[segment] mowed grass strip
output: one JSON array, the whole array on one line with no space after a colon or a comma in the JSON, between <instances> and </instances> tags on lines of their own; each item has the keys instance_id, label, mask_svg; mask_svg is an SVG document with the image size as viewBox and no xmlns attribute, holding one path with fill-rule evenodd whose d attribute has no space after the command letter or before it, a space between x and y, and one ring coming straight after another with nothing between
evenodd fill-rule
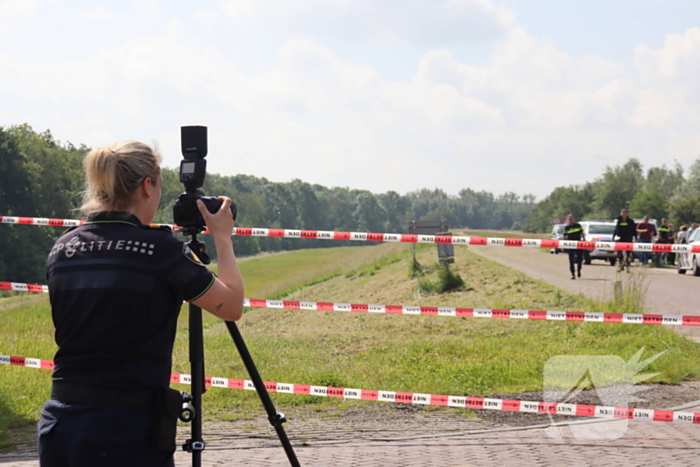
<instances>
[{"instance_id":1,"label":"mowed grass strip","mask_svg":"<svg viewBox=\"0 0 700 467\"><path fill-rule=\"evenodd\" d=\"M265 381L393 391L457 395L486 395L542 390L543 367L549 358L559 355L613 355L628 360L643 347L643 359L667 351L641 373L660 373L649 381L675 383L700 377L700 346L663 327L611 324L391 315L270 309L251 309L240 323L240 328ZM284 297L291 300L407 305L458 306L483 308L600 311L638 311L629 305L636 301L632 298L621 303L600 303L567 293L513 270L470 253L465 247L456 249L457 261L453 267L467 283L462 290L446 294L422 295L418 293L418 278L408 279L411 245L404 252L381 256L372 264L298 290ZM223 325L207 329L207 374L230 378L249 379ZM214 418L233 418L247 416L260 410L255 392L212 388L206 396ZM321 411L329 405L359 404L331 399L275 394L273 399L280 405L312 404ZM418 245L417 260L429 269L427 276L437 275L435 245ZM184 363L177 363L184 373L188 370ZM630 295L639 288L630 287Z\"/></svg>"},{"instance_id":2,"label":"mowed grass strip","mask_svg":"<svg viewBox=\"0 0 700 467\"><path fill-rule=\"evenodd\" d=\"M262 255L258 257L240 259L240 266L246 282L246 297L275 299L306 285L313 284L358 268L367 267L383 257L394 254L402 249L404 245L365 246L293 251ZM56 350L48 296L44 294L3 292L0 298L0 354L52 360ZM14 443L15 437L33 436L34 424L38 419L41 407L50 394L51 383L49 371L0 364L0 452L7 452ZM183 306L179 321L174 356L180 372L189 373L188 360L188 307ZM231 342L219 345L227 360L238 357ZM222 325L220 320L205 312L203 316L205 328ZM213 361L215 349L207 342L207 361Z\"/></svg>"}]
</instances>

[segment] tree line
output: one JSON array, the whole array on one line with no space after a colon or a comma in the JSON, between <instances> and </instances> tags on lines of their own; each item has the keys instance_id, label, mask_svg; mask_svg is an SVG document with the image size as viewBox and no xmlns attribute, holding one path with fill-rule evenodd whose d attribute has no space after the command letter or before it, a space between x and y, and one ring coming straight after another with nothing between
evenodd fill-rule
<instances>
[{"instance_id":1,"label":"tree line","mask_svg":"<svg viewBox=\"0 0 700 467\"><path fill-rule=\"evenodd\" d=\"M523 230L527 232L545 232L550 231L554 217L562 219L568 214L573 214L578 220L595 219L616 219L622 208L628 209L631 217L640 218L646 215L653 219L668 218L677 228L684 224L691 224L700 220L700 157L691 165L686 175L678 163L672 169L665 166L650 168L645 172L639 160L631 158L624 165L607 167L603 175L593 181L582 184L555 188L548 196L537 204L523 225Z\"/></svg>"},{"instance_id":2,"label":"tree line","mask_svg":"<svg viewBox=\"0 0 700 467\"><path fill-rule=\"evenodd\" d=\"M405 233L409 222L416 220L446 220L451 228L494 229L521 230L536 205L534 195L520 196L512 192L496 195L490 192L465 188L456 195L447 194L442 189L422 189L402 195L394 191L379 194L346 187L326 187L296 179L289 182L273 182L257 176L208 174L202 189L207 195L230 196L239 208L236 226L341 231ZM82 160L90 148L56 141L50 131L36 132L27 124L0 128L0 215L33 217L76 218L84 187ZM43 267L47 252L62 230L58 228L16 225L2 225L0 235L0 281L44 283ZM260 252L359 244L355 242L327 242L313 240L234 236L235 250L239 256L253 255ZM183 191L177 168L164 168L161 204L154 222L172 223L172 208L178 195ZM215 252L208 235L201 236L211 252Z\"/></svg>"},{"instance_id":3,"label":"tree line","mask_svg":"<svg viewBox=\"0 0 700 467\"><path fill-rule=\"evenodd\" d=\"M668 218L677 226L700 220L700 158L693 163L686 174L678 163L672 168L652 167L645 172L641 163L633 157L623 165L608 167L598 179L578 185L557 187L542 201L536 203L535 196L509 192L497 196L490 192L464 188L455 196L438 189L421 189L402 195L394 191L379 193L345 187L326 187L296 179L289 182L275 182L251 175L208 174L202 191L209 195L230 196L238 206L237 226L317 230L402 233L407 231L408 223L415 220L446 220L451 228L522 230L529 232L549 232L553 219L572 213L580 220L616 218L621 208L628 208L632 217ZM56 141L50 131L36 132L27 124L0 128L0 215L33 217L76 218L84 187L82 160L91 148ZM0 233L0 281L43 283L45 256L62 229L52 227L2 225ZM327 242L313 240L234 236L234 244L238 255L245 256L261 252L360 244L356 242ZM172 208L182 189L177 168L164 168L161 204L154 222L172 223ZM208 236L203 235L210 252L215 252Z\"/></svg>"}]
</instances>

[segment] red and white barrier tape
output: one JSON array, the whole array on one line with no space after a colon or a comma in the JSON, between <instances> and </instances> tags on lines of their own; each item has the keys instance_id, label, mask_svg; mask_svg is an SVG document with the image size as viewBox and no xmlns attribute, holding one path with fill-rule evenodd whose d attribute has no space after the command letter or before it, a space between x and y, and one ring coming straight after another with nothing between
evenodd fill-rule
<instances>
[{"instance_id":1,"label":"red and white barrier tape","mask_svg":"<svg viewBox=\"0 0 700 467\"><path fill-rule=\"evenodd\" d=\"M37 218L28 217L0 216L0 223L11 224L34 225L38 225L62 227L72 227L81 225L85 222L84 220L68 219Z\"/></svg>"},{"instance_id":2,"label":"red and white barrier tape","mask_svg":"<svg viewBox=\"0 0 700 467\"><path fill-rule=\"evenodd\" d=\"M464 317L538 320L634 324L690 326L700 326L700 316L647 314L560 311L521 310L418 306L340 303L277 300L249 299L245 298L244 307L284 309L292 309L389 314L420 315L429 315L451 317ZM48 293L48 286L44 285L9 282L0 282L0 290L6 290L41 293Z\"/></svg>"},{"instance_id":3,"label":"red and white barrier tape","mask_svg":"<svg viewBox=\"0 0 700 467\"><path fill-rule=\"evenodd\" d=\"M451 317L466 317L512 319L563 321L615 323L626 324L669 325L684 326L700 326L700 316L645 314L560 311L495 309L421 306L391 305L341 303L275 300L251 299L245 298L244 307L287 309L292 309L370 313L385 314L428 315ZM7 282L0 282L0 290L8 290L41 293L48 293L48 286L44 285Z\"/></svg>"},{"instance_id":4,"label":"red and white barrier tape","mask_svg":"<svg viewBox=\"0 0 700 467\"><path fill-rule=\"evenodd\" d=\"M549 414L610 419L623 419L662 422L672 422L700 424L700 413L619 407L586 405L562 403L510 400L463 396L455 396L331 387L286 383L264 382L265 388L270 392L386 402L465 408L479 410L483 409L515 412ZM4 364L41 369L53 369L54 363L49 360L4 355L0 355L0 364ZM253 382L249 380L234 379L215 377L205 377L206 386L235 389L256 390ZM183 374L171 374L170 383L191 384L191 375Z\"/></svg>"},{"instance_id":5,"label":"red and white barrier tape","mask_svg":"<svg viewBox=\"0 0 700 467\"><path fill-rule=\"evenodd\" d=\"M700 245L647 243L638 243L595 241L580 241L537 239L496 238L479 237L420 235L384 233L341 232L331 231L275 229L241 227L235 227L231 235L264 237L362 241L467 245L525 247L544 248L625 251L671 253L700 253ZM0 223L13 224L61 226L69 227L80 225L85 221L76 220L0 216ZM167 225L177 231L177 226L166 224L157 225Z\"/></svg>"},{"instance_id":6,"label":"red and white barrier tape","mask_svg":"<svg viewBox=\"0 0 700 467\"><path fill-rule=\"evenodd\" d=\"M388 314L423 315L429 315L451 317L465 317L537 320L565 321L660 325L700 326L700 316L615 313L528 310L484 309L444 307L337 303L273 300L245 299L243 305L247 307L314 310Z\"/></svg>"},{"instance_id":7,"label":"red and white barrier tape","mask_svg":"<svg viewBox=\"0 0 700 467\"><path fill-rule=\"evenodd\" d=\"M45 293L49 293L48 286L44 285L34 284L19 283L13 282L0 282L0 290L17 291L24 292Z\"/></svg>"}]
</instances>

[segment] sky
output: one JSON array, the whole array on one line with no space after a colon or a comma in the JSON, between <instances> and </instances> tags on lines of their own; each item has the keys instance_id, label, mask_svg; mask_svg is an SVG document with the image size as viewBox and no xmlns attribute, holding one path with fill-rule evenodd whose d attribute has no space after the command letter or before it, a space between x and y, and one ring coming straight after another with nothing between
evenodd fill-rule
<instances>
[{"instance_id":1,"label":"sky","mask_svg":"<svg viewBox=\"0 0 700 467\"><path fill-rule=\"evenodd\" d=\"M403 194L422 188L439 188L456 196L464 188L546 197L555 187L591 182L606 170L636 156L646 167L681 164L685 169L700 156L700 2L676 0L432 0L258 0L142 1L0 0L0 127L28 123L38 132L50 130L57 140L97 148L130 138L157 145L168 168L180 163L180 125L206 125L209 133L208 170L223 175L248 174L282 183L296 178L312 183Z\"/></svg>"}]
</instances>

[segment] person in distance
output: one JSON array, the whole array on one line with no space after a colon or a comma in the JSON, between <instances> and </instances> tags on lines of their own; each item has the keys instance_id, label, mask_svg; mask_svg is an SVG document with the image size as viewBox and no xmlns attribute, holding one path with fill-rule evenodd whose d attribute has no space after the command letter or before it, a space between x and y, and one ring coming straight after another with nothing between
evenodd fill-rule
<instances>
[{"instance_id":1,"label":"person in distance","mask_svg":"<svg viewBox=\"0 0 700 467\"><path fill-rule=\"evenodd\" d=\"M239 320L243 310L244 287L233 250L231 235L234 223L230 209L231 199L223 198L220 210L212 215L199 200L199 208L214 239L218 255L219 275L215 276L182 241L173 236L169 228L150 226L160 201L162 179L160 169L161 156L149 146L135 141L125 141L109 147L92 150L84 160L87 187L81 211L88 216L86 223L63 234L55 243L47 259L46 268L57 351L54 362L51 399L44 404L38 426L40 466L45 467L174 466L176 419L182 407L182 395L169 388L171 360L178 316L183 300L191 302L225 320Z\"/></svg>"},{"instance_id":2,"label":"person in distance","mask_svg":"<svg viewBox=\"0 0 700 467\"><path fill-rule=\"evenodd\" d=\"M657 235L657 231L655 225L649 222L649 215L644 215L642 222L636 225L636 230L638 238L640 243L652 243L653 238ZM650 257L650 253L643 251L639 255L641 265L643 266L647 265Z\"/></svg>"},{"instance_id":3,"label":"person in distance","mask_svg":"<svg viewBox=\"0 0 700 467\"><path fill-rule=\"evenodd\" d=\"M673 239L671 231L671 226L668 225L666 217L661 219L661 225L658 230L658 234L657 243L662 244L669 244L673 243ZM667 262L669 257L670 257L671 253L657 253L655 257L655 263L657 267L661 265L663 259L663 263Z\"/></svg>"},{"instance_id":4,"label":"person in distance","mask_svg":"<svg viewBox=\"0 0 700 467\"><path fill-rule=\"evenodd\" d=\"M575 218L573 214L569 214L566 219L567 223L564 229L563 236L564 240L569 240L580 241L585 240L585 235L582 227L579 223L575 222ZM568 249L569 265L572 280L576 279L575 271L580 279L581 276L581 272L584 254L584 250L580 249ZM576 271L574 265L574 264L578 265Z\"/></svg>"},{"instance_id":5,"label":"person in distance","mask_svg":"<svg viewBox=\"0 0 700 467\"><path fill-rule=\"evenodd\" d=\"M636 223L629 217L627 209L622 209L620 215L616 221L616 226L613 235L613 240L620 242L634 242L637 238ZM618 250L618 271L621 272L625 270L629 273L632 260L632 252Z\"/></svg>"}]
</instances>

